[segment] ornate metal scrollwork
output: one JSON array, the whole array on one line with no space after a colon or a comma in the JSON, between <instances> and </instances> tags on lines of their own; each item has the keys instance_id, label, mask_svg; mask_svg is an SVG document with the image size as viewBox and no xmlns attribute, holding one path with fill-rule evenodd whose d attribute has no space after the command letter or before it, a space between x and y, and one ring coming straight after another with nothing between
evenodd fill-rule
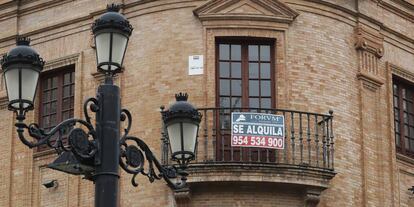
<instances>
[{"instance_id":1,"label":"ornate metal scrollwork","mask_svg":"<svg viewBox=\"0 0 414 207\"><path fill-rule=\"evenodd\" d=\"M89 140L88 138L90 134L88 135L83 129L79 128L75 128L74 130L73 128L69 135L69 144L71 147L71 151L76 155L84 159L88 159L93 158L97 151L97 148L95 144L95 140Z\"/></svg>"},{"instance_id":2,"label":"ornate metal scrollwork","mask_svg":"<svg viewBox=\"0 0 414 207\"><path fill-rule=\"evenodd\" d=\"M90 120L91 120L90 116L89 116L87 108L88 108L88 105L91 101L90 108L91 111L96 113L99 110L98 101L96 98L92 97L89 97L84 103L83 108L85 119L90 125L92 125ZM99 99L99 96L98 97Z\"/></svg>"},{"instance_id":3,"label":"ornate metal scrollwork","mask_svg":"<svg viewBox=\"0 0 414 207\"><path fill-rule=\"evenodd\" d=\"M96 137L96 133L94 128L87 113L87 106L89 102L93 102L91 105L91 111L97 111L97 100L94 98L89 98L84 105L84 112L86 120L78 119L74 118L68 119L60 123L49 131L47 133L44 129L40 128L38 124L32 123L28 125L22 122L24 120L19 120L16 124L18 136L22 143L31 148L37 147L41 145L46 145L56 150L59 154L64 151L72 151L77 156L84 159L88 159L94 157L94 156L98 150L95 143ZM30 136L34 138L33 141L29 141L23 134L26 129ZM81 128L73 128L78 124L86 128L87 132ZM69 134L68 138L69 142L65 146L64 137Z\"/></svg>"},{"instance_id":4,"label":"ornate metal scrollwork","mask_svg":"<svg viewBox=\"0 0 414 207\"><path fill-rule=\"evenodd\" d=\"M186 186L186 177L188 174L183 170L174 166L163 166L153 154L149 147L144 141L137 137L132 136L128 136L129 131L131 127L132 120L130 112L126 109L122 109L121 117L121 121L125 121L127 117L128 119L127 128L124 129L125 133L122 137L120 141L120 166L128 173L133 175L131 182L133 186L137 187L138 185L135 179L138 174L142 174L148 177L149 181L153 182L156 180L164 179L170 187L174 189L178 189L182 188ZM181 182L174 183L172 179L178 178L177 174L181 176ZM145 170L145 161L147 161L148 171Z\"/></svg>"},{"instance_id":5,"label":"ornate metal scrollwork","mask_svg":"<svg viewBox=\"0 0 414 207\"><path fill-rule=\"evenodd\" d=\"M49 131L47 132L34 123L27 125L20 119L16 124L19 139L26 145L31 148L46 144L48 146L55 149L59 153L71 151L79 160L90 160L94 158L99 149L96 132L92 124L91 119L88 113L88 107L93 112L99 111L99 96L98 99L90 98L86 100L83 107L85 120L73 118L65 120ZM119 143L120 151L119 164L128 173L133 175L131 182L133 186L139 186L135 179L138 174L144 174L152 183L156 180L164 179L171 188L176 189L180 189L187 186L186 179L187 173L181 168L177 166L166 166L162 165L144 141L137 137L128 135L131 128L132 120L131 112L123 108L120 113L120 121L127 123ZM26 129L30 136L34 138L33 141L29 141L23 134ZM68 141L67 145L63 140L68 133ZM180 182L174 182L173 179L179 179L180 176ZM75 127L77 124L82 126ZM148 166L148 170L144 169Z\"/></svg>"}]
</instances>

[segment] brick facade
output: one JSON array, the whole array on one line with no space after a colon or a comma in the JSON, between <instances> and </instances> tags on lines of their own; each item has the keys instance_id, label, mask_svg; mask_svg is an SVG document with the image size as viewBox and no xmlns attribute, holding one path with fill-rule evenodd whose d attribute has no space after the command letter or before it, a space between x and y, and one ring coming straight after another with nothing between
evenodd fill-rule
<instances>
[{"instance_id":1,"label":"brick facade","mask_svg":"<svg viewBox=\"0 0 414 207\"><path fill-rule=\"evenodd\" d=\"M173 192L161 181L150 184L144 176L138 177L139 187L135 188L130 184L131 175L120 170L120 206L314 206L414 206L414 195L407 189L414 185L414 159L396 153L393 122L392 79L393 75L414 83L414 0L311 0L245 0L235 1L213 0L166 0L148 1L126 0L107 1L85 0L48 0L28 1L0 0L0 55L14 47L16 35L28 35L32 40L32 45L46 61L45 70L52 70L67 65L75 64L75 117L83 118L82 106L85 99L94 95L102 77L96 73L95 51L90 26L104 11L106 4L114 2L124 4L121 11L135 28L131 36L124 62L124 70L114 81L121 88L122 106L130 110L134 118L131 134L143 138L157 155L161 156L161 120L159 106L173 103L173 94L182 91L189 92L189 101L198 107L215 107L216 90L215 37L248 37L271 38L276 39L275 50L276 85L275 94L277 108L327 114L331 108L334 112L335 155L335 175L332 179L326 174L315 175L308 172L292 174L259 169L211 168L204 171L202 167L193 170L193 177L189 175L190 191L181 195ZM94 206L94 185L89 181L46 168L56 157L53 151L40 153L27 148L18 140L14 126L15 119L12 112L8 112L5 85L1 81L0 92L0 138L0 206L22 207L27 206ZM204 55L204 75L188 76L188 55ZM41 183L54 179L58 180L59 187L47 190ZM38 122L38 109L28 115L26 122Z\"/></svg>"}]
</instances>

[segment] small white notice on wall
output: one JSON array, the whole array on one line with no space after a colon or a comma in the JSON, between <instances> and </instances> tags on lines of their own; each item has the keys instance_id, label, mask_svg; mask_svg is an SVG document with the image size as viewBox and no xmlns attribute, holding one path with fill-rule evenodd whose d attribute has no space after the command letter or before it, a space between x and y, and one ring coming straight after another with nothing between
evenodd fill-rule
<instances>
[{"instance_id":1,"label":"small white notice on wall","mask_svg":"<svg viewBox=\"0 0 414 207\"><path fill-rule=\"evenodd\" d=\"M189 66L188 64L189 75L198 75L203 74L203 55L192 55L194 56L189 56Z\"/></svg>"}]
</instances>

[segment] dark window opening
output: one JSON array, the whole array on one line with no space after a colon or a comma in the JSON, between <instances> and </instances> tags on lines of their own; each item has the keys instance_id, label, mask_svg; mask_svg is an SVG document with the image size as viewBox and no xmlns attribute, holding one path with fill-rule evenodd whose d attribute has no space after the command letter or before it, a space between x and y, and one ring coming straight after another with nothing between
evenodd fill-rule
<instances>
[{"instance_id":1,"label":"dark window opening","mask_svg":"<svg viewBox=\"0 0 414 207\"><path fill-rule=\"evenodd\" d=\"M393 82L393 90L394 122L395 140L397 152L414 158L414 104L414 85L394 77Z\"/></svg>"},{"instance_id":2,"label":"dark window opening","mask_svg":"<svg viewBox=\"0 0 414 207\"><path fill-rule=\"evenodd\" d=\"M40 83L39 120L40 127L44 129L47 132L64 120L68 119L73 117L74 111L74 99L75 81L74 64L63 68L54 70L50 72L42 74L41 75L39 83ZM42 151L50 147L43 145L38 148L38 151ZM68 129L63 131L64 137L66 136L70 129ZM54 136L52 140L56 138L58 136Z\"/></svg>"}]
</instances>

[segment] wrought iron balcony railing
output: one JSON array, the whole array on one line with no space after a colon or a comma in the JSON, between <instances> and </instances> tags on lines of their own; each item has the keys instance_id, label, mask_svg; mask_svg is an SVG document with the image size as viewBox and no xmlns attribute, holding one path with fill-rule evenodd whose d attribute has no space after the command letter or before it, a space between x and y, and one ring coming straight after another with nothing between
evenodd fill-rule
<instances>
[{"instance_id":1,"label":"wrought iron balcony railing","mask_svg":"<svg viewBox=\"0 0 414 207\"><path fill-rule=\"evenodd\" d=\"M334 171L334 137L332 125L333 125L333 113L331 110L327 115L321 114L281 109L237 108L199 108L198 110L202 113L203 117L200 125L198 141L195 160L192 164L221 164L225 163L264 164L279 165L312 168ZM281 115L285 117L284 149L269 149L261 148L231 147L231 112L251 112ZM162 160L163 164L169 164L169 145L165 129L162 133Z\"/></svg>"}]
</instances>

